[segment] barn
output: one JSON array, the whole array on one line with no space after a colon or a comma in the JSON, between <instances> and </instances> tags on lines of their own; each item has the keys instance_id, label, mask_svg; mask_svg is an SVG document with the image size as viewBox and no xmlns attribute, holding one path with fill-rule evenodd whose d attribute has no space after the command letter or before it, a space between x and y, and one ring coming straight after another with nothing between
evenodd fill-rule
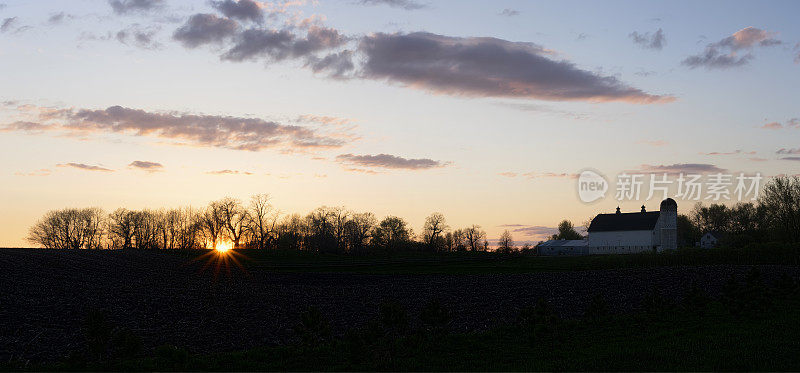
<instances>
[{"instance_id":1,"label":"barn","mask_svg":"<svg viewBox=\"0 0 800 373\"><path fill-rule=\"evenodd\" d=\"M648 212L643 204L640 212L622 213L618 207L615 213L597 215L592 221L588 229L587 247L589 252L598 254L609 253L631 253L677 249L677 203L670 197L661 202L659 211Z\"/></svg>"},{"instance_id":2,"label":"barn","mask_svg":"<svg viewBox=\"0 0 800 373\"><path fill-rule=\"evenodd\" d=\"M658 252L677 248L677 203L670 197L661 202L659 211L646 211L644 204L639 212L622 213L618 206L615 213L599 214L592 220L588 229L588 237L584 240L552 240L544 242L538 245L540 255L580 255L603 254L618 254L648 252Z\"/></svg>"}]
</instances>

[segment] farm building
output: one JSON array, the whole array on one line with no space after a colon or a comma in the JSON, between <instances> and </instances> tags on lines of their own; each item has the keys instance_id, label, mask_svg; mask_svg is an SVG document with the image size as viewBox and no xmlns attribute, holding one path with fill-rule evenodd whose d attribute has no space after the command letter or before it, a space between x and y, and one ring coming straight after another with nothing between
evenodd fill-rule
<instances>
[{"instance_id":1,"label":"farm building","mask_svg":"<svg viewBox=\"0 0 800 373\"><path fill-rule=\"evenodd\" d=\"M677 203L670 197L661 202L659 211L648 212L643 205L640 212L622 213L618 207L615 213L607 214L599 214L592 220L588 229L588 237L584 240L573 241L557 240L550 240L539 245L539 254L544 255L578 255L601 254L618 254L668 250L677 248Z\"/></svg>"},{"instance_id":2,"label":"farm building","mask_svg":"<svg viewBox=\"0 0 800 373\"><path fill-rule=\"evenodd\" d=\"M711 231L706 233L701 237L699 246L702 248L711 248L716 247L719 243L724 237L723 233L715 231Z\"/></svg>"}]
</instances>

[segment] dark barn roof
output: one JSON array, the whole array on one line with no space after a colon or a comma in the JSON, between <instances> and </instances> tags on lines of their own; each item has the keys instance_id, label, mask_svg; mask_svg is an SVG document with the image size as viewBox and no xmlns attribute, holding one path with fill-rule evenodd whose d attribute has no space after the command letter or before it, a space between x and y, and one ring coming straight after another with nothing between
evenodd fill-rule
<instances>
[{"instance_id":1,"label":"dark barn roof","mask_svg":"<svg viewBox=\"0 0 800 373\"><path fill-rule=\"evenodd\" d=\"M615 213L613 214L599 214L591 222L588 232L624 231L649 230L653 230L661 212L655 211L653 212Z\"/></svg>"}]
</instances>

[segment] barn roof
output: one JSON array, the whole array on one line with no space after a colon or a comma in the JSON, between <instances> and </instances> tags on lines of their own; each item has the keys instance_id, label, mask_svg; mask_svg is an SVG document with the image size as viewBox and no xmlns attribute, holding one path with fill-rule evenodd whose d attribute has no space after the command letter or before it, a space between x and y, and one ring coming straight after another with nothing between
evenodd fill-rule
<instances>
[{"instance_id":1,"label":"barn roof","mask_svg":"<svg viewBox=\"0 0 800 373\"><path fill-rule=\"evenodd\" d=\"M588 232L625 231L653 230L659 218L660 212L655 211L653 212L615 213L611 214L599 214L593 219L589 227Z\"/></svg>"},{"instance_id":2,"label":"barn roof","mask_svg":"<svg viewBox=\"0 0 800 373\"><path fill-rule=\"evenodd\" d=\"M541 247L571 247L588 246L588 241L586 240L548 240L540 244Z\"/></svg>"}]
</instances>

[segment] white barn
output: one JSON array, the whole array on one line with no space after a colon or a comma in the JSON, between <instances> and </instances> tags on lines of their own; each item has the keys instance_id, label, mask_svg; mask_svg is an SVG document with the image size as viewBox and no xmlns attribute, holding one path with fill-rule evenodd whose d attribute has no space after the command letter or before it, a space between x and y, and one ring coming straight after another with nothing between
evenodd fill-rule
<instances>
[{"instance_id":1,"label":"white barn","mask_svg":"<svg viewBox=\"0 0 800 373\"><path fill-rule=\"evenodd\" d=\"M544 255L579 255L602 254L617 254L647 252L658 252L677 248L677 203L670 197L661 202L659 211L648 212L643 205L640 212L622 213L618 207L616 213L608 214L599 214L592 220L588 229L588 236L583 242L577 241L551 240L539 245L539 254Z\"/></svg>"}]
</instances>

